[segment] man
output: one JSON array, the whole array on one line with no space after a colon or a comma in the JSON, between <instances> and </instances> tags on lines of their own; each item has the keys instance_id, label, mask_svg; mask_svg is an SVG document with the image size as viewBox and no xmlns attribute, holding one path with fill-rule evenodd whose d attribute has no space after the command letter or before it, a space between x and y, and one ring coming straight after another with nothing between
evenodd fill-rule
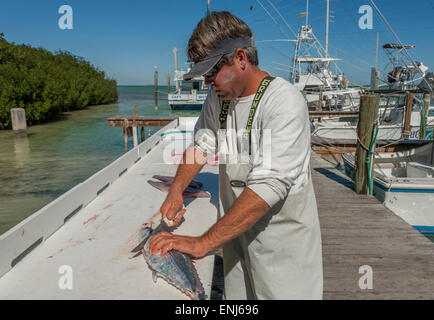
<instances>
[{"instance_id":1,"label":"man","mask_svg":"<svg viewBox=\"0 0 434 320\"><path fill-rule=\"evenodd\" d=\"M161 208L162 217L179 222L185 210L181 211L183 202L182 193L189 183L200 171L206 161L206 157L219 151L219 161L225 160L219 167L219 208L220 220L200 237L190 237L161 232L153 238L150 245L151 254L156 254L160 249L162 255L173 249L190 254L195 257L201 257L211 250L223 246L225 285L224 298L229 299L322 299L322 267L321 238L315 197L310 176L310 128L306 103L298 90L282 78L273 78L266 72L259 69L256 49L251 44L251 31L247 25L229 12L215 12L200 20L189 41L188 56L195 64L185 79L203 75L206 83L211 88L195 128L195 146L187 149L169 193ZM194 154L194 164L186 164L185 160Z\"/></svg>"}]
</instances>

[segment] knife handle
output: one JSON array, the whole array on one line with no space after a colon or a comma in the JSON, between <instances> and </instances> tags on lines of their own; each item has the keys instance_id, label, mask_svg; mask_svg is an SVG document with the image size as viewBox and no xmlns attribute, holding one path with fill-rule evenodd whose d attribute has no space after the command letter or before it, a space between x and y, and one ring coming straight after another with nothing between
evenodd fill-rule
<instances>
[{"instance_id":1,"label":"knife handle","mask_svg":"<svg viewBox=\"0 0 434 320\"><path fill-rule=\"evenodd\" d=\"M179 214L183 211L185 211L182 213L185 213L186 209L185 210L185 206L183 203L183 206L181 210L177 212L173 220L170 220L165 216L163 220L167 225L167 226L172 227L174 222L174 220L176 220Z\"/></svg>"}]
</instances>

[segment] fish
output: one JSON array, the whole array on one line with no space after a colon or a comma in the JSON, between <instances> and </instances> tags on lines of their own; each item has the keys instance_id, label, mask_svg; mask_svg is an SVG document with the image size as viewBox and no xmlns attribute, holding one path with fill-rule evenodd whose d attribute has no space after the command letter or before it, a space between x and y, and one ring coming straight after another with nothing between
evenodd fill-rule
<instances>
[{"instance_id":1,"label":"fish","mask_svg":"<svg viewBox=\"0 0 434 320\"><path fill-rule=\"evenodd\" d=\"M171 250L167 252L165 256L161 256L160 252L154 255L151 254L149 250L149 245L153 236L163 231L168 232L170 231L169 227L162 221L160 225L154 229L149 226L142 227L139 232L139 236L141 240L138 246L131 251L134 252L141 251L148 266L152 272L152 278L155 284L157 281L158 277L162 278L188 296L193 300L206 300L207 298L202 284L196 269L190 255L182 253L176 250Z\"/></svg>"},{"instance_id":2,"label":"fish","mask_svg":"<svg viewBox=\"0 0 434 320\"><path fill-rule=\"evenodd\" d=\"M155 175L151 178L157 179L163 182L173 183L174 177L169 176ZM188 187L196 189L201 189L203 188L203 184L202 183L198 181L192 180L188 186Z\"/></svg>"},{"instance_id":3,"label":"fish","mask_svg":"<svg viewBox=\"0 0 434 320\"><path fill-rule=\"evenodd\" d=\"M183 197L186 198L210 198L211 196L209 192L192 188L188 187L183 191ZM171 183L167 182L163 182L157 181L148 180L148 183L155 187L156 188L164 192L169 192L170 186L171 188Z\"/></svg>"}]
</instances>

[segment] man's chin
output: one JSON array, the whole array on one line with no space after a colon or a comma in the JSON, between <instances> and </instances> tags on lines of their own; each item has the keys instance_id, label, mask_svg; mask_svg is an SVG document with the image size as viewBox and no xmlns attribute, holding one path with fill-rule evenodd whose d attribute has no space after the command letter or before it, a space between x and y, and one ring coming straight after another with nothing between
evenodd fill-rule
<instances>
[{"instance_id":1,"label":"man's chin","mask_svg":"<svg viewBox=\"0 0 434 320\"><path fill-rule=\"evenodd\" d=\"M216 92L217 95L223 100L232 100L232 97L230 95L222 93L223 92Z\"/></svg>"}]
</instances>

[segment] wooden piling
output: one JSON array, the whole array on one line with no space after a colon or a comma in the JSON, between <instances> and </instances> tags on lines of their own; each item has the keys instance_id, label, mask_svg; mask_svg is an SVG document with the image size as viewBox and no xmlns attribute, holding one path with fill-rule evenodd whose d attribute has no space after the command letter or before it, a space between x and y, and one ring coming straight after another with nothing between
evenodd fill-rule
<instances>
[{"instance_id":1,"label":"wooden piling","mask_svg":"<svg viewBox=\"0 0 434 320\"><path fill-rule=\"evenodd\" d=\"M420 132L420 139L425 140L426 138L426 126L428 118L428 112L430 104L430 94L426 93L423 97L423 107L421 111L421 118L425 120L424 121L421 125Z\"/></svg>"},{"instance_id":2,"label":"wooden piling","mask_svg":"<svg viewBox=\"0 0 434 320\"><path fill-rule=\"evenodd\" d=\"M138 146L138 142L137 127L135 126L132 127L133 137L133 142L134 148Z\"/></svg>"},{"instance_id":3,"label":"wooden piling","mask_svg":"<svg viewBox=\"0 0 434 320\"><path fill-rule=\"evenodd\" d=\"M126 153L128 150L128 119L124 119L123 128L124 137L125 151Z\"/></svg>"},{"instance_id":4,"label":"wooden piling","mask_svg":"<svg viewBox=\"0 0 434 320\"><path fill-rule=\"evenodd\" d=\"M154 96L155 110L158 110L158 70L156 66L153 68L155 69L154 74Z\"/></svg>"},{"instance_id":5,"label":"wooden piling","mask_svg":"<svg viewBox=\"0 0 434 320\"><path fill-rule=\"evenodd\" d=\"M323 91L321 90L319 94L318 109L320 111L322 111L322 105L323 95Z\"/></svg>"},{"instance_id":6,"label":"wooden piling","mask_svg":"<svg viewBox=\"0 0 434 320\"><path fill-rule=\"evenodd\" d=\"M138 142L137 125L133 120L132 128L133 140L134 149L136 146L137 148ZM137 108L138 107L134 106L133 111L133 116L136 117L138 116Z\"/></svg>"},{"instance_id":7,"label":"wooden piling","mask_svg":"<svg viewBox=\"0 0 434 320\"><path fill-rule=\"evenodd\" d=\"M355 181L355 191L359 194L368 194L373 185L372 180L373 161L372 152L375 151L375 146L373 146L370 155L370 151L375 132L375 126L378 118L379 96L374 94L365 94L360 96L359 120L357 128L357 133L358 137L356 155L356 169L354 181ZM371 164L368 172L367 161Z\"/></svg>"},{"instance_id":8,"label":"wooden piling","mask_svg":"<svg viewBox=\"0 0 434 320\"><path fill-rule=\"evenodd\" d=\"M167 76L168 86L168 92L169 94L171 90L170 83L170 75L168 72Z\"/></svg>"},{"instance_id":9,"label":"wooden piling","mask_svg":"<svg viewBox=\"0 0 434 320\"><path fill-rule=\"evenodd\" d=\"M11 116L12 128L14 136L19 136L17 137L23 136L27 136L27 125L26 121L25 110L22 108L13 108L10 110Z\"/></svg>"},{"instance_id":10,"label":"wooden piling","mask_svg":"<svg viewBox=\"0 0 434 320\"><path fill-rule=\"evenodd\" d=\"M408 139L410 134L410 129L411 115L413 104L413 97L414 97L413 93L409 92L408 91L406 98L405 116L404 121L404 128L402 137L405 139Z\"/></svg>"}]
</instances>

